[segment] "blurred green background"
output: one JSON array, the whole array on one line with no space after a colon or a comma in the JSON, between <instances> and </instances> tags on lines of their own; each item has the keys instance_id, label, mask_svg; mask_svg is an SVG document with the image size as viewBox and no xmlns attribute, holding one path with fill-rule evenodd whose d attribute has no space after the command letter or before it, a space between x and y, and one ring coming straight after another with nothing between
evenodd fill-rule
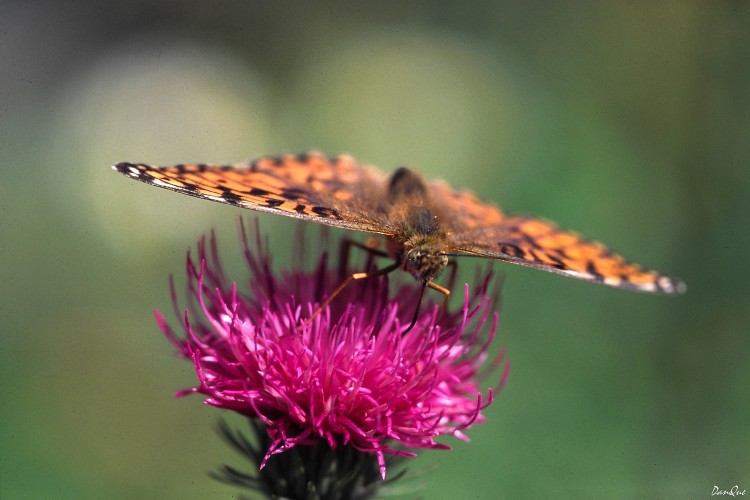
<instances>
[{"instance_id":1,"label":"blurred green background","mask_svg":"<svg viewBox=\"0 0 750 500\"><path fill-rule=\"evenodd\" d=\"M227 263L240 270L236 231L239 210L152 188L117 175L109 166L122 160L162 164L186 162L240 162L262 154L305 151L346 152L388 170L404 163L473 191L511 211L542 215L607 243L630 258L686 280L688 295L676 298L627 293L498 263L494 267L506 275L500 331L512 365L508 385L487 413L488 422L470 430L471 444L450 440L453 452L426 451L408 465L415 471L439 464L427 477L423 498L707 498L714 487L750 489L750 167L750 9L747 2L444 2L215 2L183 1L65 2L4 0L0 9L0 287L1 371L0 498L226 498L237 491L205 476L223 463L242 463L213 431L219 411L204 406L199 397L175 400L171 393L194 383L192 367L178 359L157 329L151 311L157 307L169 313L168 274L182 274L185 250L206 230L216 227ZM293 223L263 214L260 219L283 266Z\"/></svg>"}]
</instances>

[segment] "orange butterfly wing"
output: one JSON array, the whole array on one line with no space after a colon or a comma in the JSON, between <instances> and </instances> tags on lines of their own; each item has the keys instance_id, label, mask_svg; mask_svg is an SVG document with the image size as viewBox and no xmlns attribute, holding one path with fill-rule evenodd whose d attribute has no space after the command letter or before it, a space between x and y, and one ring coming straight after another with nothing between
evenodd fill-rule
<instances>
[{"instance_id":1,"label":"orange butterfly wing","mask_svg":"<svg viewBox=\"0 0 750 500\"><path fill-rule=\"evenodd\" d=\"M449 237L449 243L452 249L471 254L505 261L533 268L610 286L645 292L673 294L682 293L687 289L684 283L679 280L629 262L599 242L586 239L574 232L562 230L554 223L540 218L506 215L495 205L482 202L468 191L455 190L442 181L434 181L431 186L434 197L447 201L451 210L449 217L455 230Z\"/></svg>"},{"instance_id":2,"label":"orange butterfly wing","mask_svg":"<svg viewBox=\"0 0 750 500\"><path fill-rule=\"evenodd\" d=\"M329 159L320 153L313 152L303 154L259 158L247 165L215 165L199 164L159 167L125 162L114 165L113 169L137 180L185 194L250 209L273 213L339 227L381 234L390 234L371 206L386 189L386 177L377 170L360 165L348 155Z\"/></svg>"},{"instance_id":3,"label":"orange butterfly wing","mask_svg":"<svg viewBox=\"0 0 750 500\"><path fill-rule=\"evenodd\" d=\"M168 167L155 167L142 164L120 163L112 168L134 179L189 195L255 210L263 211L344 228L398 237L404 230L389 216L387 208L388 178L379 171L359 164L349 156L329 158L319 153L312 153L260 158L246 165L179 165ZM539 218L506 215L495 205L481 201L469 191L454 189L442 181L432 181L429 185L431 202L441 208L439 224L447 233L447 250L453 250L521 265L615 287L647 292L674 294L683 292L687 289L681 281L629 262L600 243L585 239L576 233L563 230L553 223Z\"/></svg>"}]
</instances>

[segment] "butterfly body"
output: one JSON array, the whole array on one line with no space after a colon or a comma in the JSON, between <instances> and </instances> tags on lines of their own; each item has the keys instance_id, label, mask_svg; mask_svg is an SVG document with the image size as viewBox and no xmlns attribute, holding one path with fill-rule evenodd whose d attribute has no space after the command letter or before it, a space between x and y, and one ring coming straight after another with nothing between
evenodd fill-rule
<instances>
[{"instance_id":1,"label":"butterfly body","mask_svg":"<svg viewBox=\"0 0 750 500\"><path fill-rule=\"evenodd\" d=\"M314 152L302 154L260 158L246 165L179 165L168 167L156 167L143 164L118 163L114 169L132 178L154 185L205 199L343 228L383 235L388 239L390 252L403 268L423 284L429 284L448 263L448 256L464 253L508 262L615 287L647 292L672 294L685 292L685 286L681 281L629 262L600 243L586 239L575 233L563 230L553 223L539 218L506 214L493 204L480 201L471 192L454 189L441 181L426 181L414 171L402 166L389 177L374 168L361 165L349 156L329 157Z\"/></svg>"},{"instance_id":2,"label":"butterfly body","mask_svg":"<svg viewBox=\"0 0 750 500\"><path fill-rule=\"evenodd\" d=\"M389 179L386 200L383 209L384 218L395 225L397 230L390 236L391 242L389 246L397 259L402 262L403 269L423 283L430 282L448 263L447 253L449 249L448 234L444 225L447 218L443 216L440 206L431 198L428 187L418 173L401 166Z\"/></svg>"}]
</instances>

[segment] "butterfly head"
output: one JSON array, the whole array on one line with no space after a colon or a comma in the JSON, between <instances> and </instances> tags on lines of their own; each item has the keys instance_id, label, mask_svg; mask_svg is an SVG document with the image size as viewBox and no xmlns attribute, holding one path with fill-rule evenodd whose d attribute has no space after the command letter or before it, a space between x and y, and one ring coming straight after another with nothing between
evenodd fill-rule
<instances>
[{"instance_id":1,"label":"butterfly head","mask_svg":"<svg viewBox=\"0 0 750 500\"><path fill-rule=\"evenodd\" d=\"M448 257L445 252L442 245L439 245L437 241L433 241L429 238L423 238L410 244L405 245L404 264L404 269L410 273L419 281L425 283L430 281L443 269L448 265Z\"/></svg>"}]
</instances>

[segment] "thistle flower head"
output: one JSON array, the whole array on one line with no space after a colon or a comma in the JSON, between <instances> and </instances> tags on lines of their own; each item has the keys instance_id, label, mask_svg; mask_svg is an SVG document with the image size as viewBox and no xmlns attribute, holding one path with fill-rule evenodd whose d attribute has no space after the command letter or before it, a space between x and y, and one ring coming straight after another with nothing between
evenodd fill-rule
<instances>
[{"instance_id":1,"label":"thistle flower head","mask_svg":"<svg viewBox=\"0 0 750 500\"><path fill-rule=\"evenodd\" d=\"M471 295L466 286L463 304L457 311L440 313L428 292L414 327L408 330L420 292L412 281L390 290L388 276L371 277L346 287L327 308L311 320L307 320L350 270L330 265L326 242L311 270L304 270L304 238L298 238L294 270L274 273L269 253L257 233L252 244L242 225L242 245L251 278L241 286L225 278L214 235L199 242L197 259L187 255L188 303L179 325L185 334L178 335L156 311L158 324L181 355L194 363L199 385L182 391L177 395L204 394L206 404L234 411L262 422L270 444L261 461L261 469L278 454L295 447L327 445L332 451L345 446L377 457L379 475L385 479L387 455L414 456L414 448L450 448L435 439L446 434L465 439L463 429L484 419L481 412L493 400L492 388L483 398L479 384L502 363L501 354L492 358L488 351L497 329L497 314L490 314L489 273ZM498 384L505 382L507 363ZM178 306L172 284L173 303Z\"/></svg>"}]
</instances>

